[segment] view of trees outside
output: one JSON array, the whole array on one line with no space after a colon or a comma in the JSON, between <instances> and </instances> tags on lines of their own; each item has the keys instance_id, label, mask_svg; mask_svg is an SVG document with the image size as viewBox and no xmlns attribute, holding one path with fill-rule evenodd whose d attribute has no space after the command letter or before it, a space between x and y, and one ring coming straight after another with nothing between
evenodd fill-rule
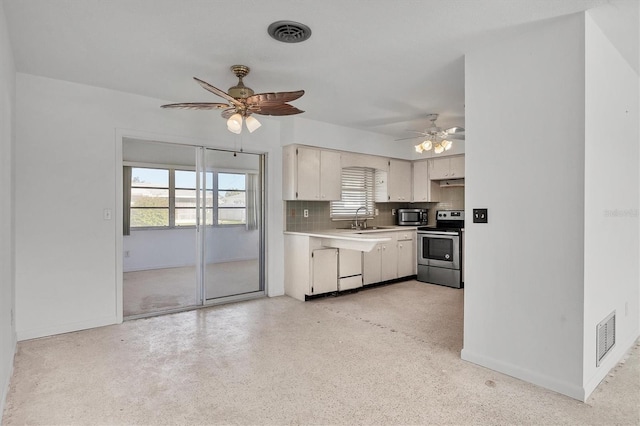
<instances>
[{"instance_id":1,"label":"view of trees outside","mask_svg":"<svg viewBox=\"0 0 640 426\"><path fill-rule=\"evenodd\" d=\"M218 225L229 224L246 224L246 174L222 173L218 173Z\"/></svg>"},{"instance_id":2,"label":"view of trees outside","mask_svg":"<svg viewBox=\"0 0 640 426\"><path fill-rule=\"evenodd\" d=\"M131 217L130 219L131 227L156 227L169 226L169 170L163 169L137 168L132 168L131 203Z\"/></svg>"},{"instance_id":3,"label":"view of trees outside","mask_svg":"<svg viewBox=\"0 0 640 426\"><path fill-rule=\"evenodd\" d=\"M132 168L131 197L131 227L167 227L194 226L196 222L196 172L180 170L145 168ZM246 177L244 173L218 173L218 181L217 202L218 206L217 225L246 224ZM205 208L206 219L205 223L214 224L214 204L213 173L209 171L206 175L205 187L206 191ZM171 204L169 199L173 194L174 200L174 207L173 224L170 212ZM174 189L169 186L169 173L174 173Z\"/></svg>"}]
</instances>

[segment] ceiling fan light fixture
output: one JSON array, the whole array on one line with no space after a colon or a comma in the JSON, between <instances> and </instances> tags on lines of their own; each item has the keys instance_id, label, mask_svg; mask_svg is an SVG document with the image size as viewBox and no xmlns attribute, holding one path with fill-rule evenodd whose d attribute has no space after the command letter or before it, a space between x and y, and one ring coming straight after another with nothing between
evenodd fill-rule
<instances>
[{"instance_id":1,"label":"ceiling fan light fixture","mask_svg":"<svg viewBox=\"0 0 640 426\"><path fill-rule=\"evenodd\" d=\"M229 131L236 134L240 134L242 130L242 116L238 113L234 113L227 121L227 127Z\"/></svg>"},{"instance_id":2,"label":"ceiling fan light fixture","mask_svg":"<svg viewBox=\"0 0 640 426\"><path fill-rule=\"evenodd\" d=\"M424 150L422 146L422 142L421 144L415 145L415 147L414 147L416 152L418 153L422 153Z\"/></svg>"},{"instance_id":3,"label":"ceiling fan light fixture","mask_svg":"<svg viewBox=\"0 0 640 426\"><path fill-rule=\"evenodd\" d=\"M450 150L452 146L452 141L448 140L443 140L441 143L445 150Z\"/></svg>"},{"instance_id":4,"label":"ceiling fan light fixture","mask_svg":"<svg viewBox=\"0 0 640 426\"><path fill-rule=\"evenodd\" d=\"M250 133L252 133L260 127L261 127L261 123L254 117L253 116L249 116L245 118L245 122L246 126Z\"/></svg>"},{"instance_id":5,"label":"ceiling fan light fixture","mask_svg":"<svg viewBox=\"0 0 640 426\"><path fill-rule=\"evenodd\" d=\"M434 152L435 154L439 154L443 152L444 152L445 148L440 143L436 143L434 147Z\"/></svg>"},{"instance_id":6,"label":"ceiling fan light fixture","mask_svg":"<svg viewBox=\"0 0 640 426\"><path fill-rule=\"evenodd\" d=\"M424 151L428 151L432 149L433 145L433 144L431 140L424 140L421 145Z\"/></svg>"}]
</instances>

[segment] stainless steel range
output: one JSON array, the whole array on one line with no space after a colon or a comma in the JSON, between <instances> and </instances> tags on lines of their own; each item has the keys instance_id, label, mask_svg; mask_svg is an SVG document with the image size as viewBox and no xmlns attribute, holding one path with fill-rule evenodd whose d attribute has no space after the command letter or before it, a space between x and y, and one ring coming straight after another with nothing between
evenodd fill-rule
<instances>
[{"instance_id":1,"label":"stainless steel range","mask_svg":"<svg viewBox=\"0 0 640 426\"><path fill-rule=\"evenodd\" d=\"M424 282L458 288L463 288L463 264L462 260L463 250L464 210L438 210L436 214L436 227L419 227L417 231L418 240L417 245L417 280Z\"/></svg>"}]
</instances>

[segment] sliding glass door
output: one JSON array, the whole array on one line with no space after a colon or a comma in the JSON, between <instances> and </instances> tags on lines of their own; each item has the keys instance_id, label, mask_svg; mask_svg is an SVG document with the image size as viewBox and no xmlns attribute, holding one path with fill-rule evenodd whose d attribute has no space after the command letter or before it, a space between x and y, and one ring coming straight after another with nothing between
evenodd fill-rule
<instances>
[{"instance_id":1,"label":"sliding glass door","mask_svg":"<svg viewBox=\"0 0 640 426\"><path fill-rule=\"evenodd\" d=\"M197 218L197 193L196 147L136 140L124 140L123 147L124 236L123 241L123 316L131 318L184 309L202 304L200 285L197 280L196 222Z\"/></svg>"},{"instance_id":2,"label":"sliding glass door","mask_svg":"<svg viewBox=\"0 0 640 426\"><path fill-rule=\"evenodd\" d=\"M187 309L204 305L255 297L264 294L264 225L264 156L259 154L237 153L185 145L125 139L123 143L123 222L124 226L123 249L123 317L134 318Z\"/></svg>"},{"instance_id":3,"label":"sliding glass door","mask_svg":"<svg viewBox=\"0 0 640 426\"><path fill-rule=\"evenodd\" d=\"M210 149L204 149L201 198L202 202L200 235L202 248L201 269L203 284L203 298L206 303L217 303L231 298L235 300L264 294L264 281L263 274L264 256L263 203L264 197L263 156L258 154L230 152Z\"/></svg>"}]
</instances>

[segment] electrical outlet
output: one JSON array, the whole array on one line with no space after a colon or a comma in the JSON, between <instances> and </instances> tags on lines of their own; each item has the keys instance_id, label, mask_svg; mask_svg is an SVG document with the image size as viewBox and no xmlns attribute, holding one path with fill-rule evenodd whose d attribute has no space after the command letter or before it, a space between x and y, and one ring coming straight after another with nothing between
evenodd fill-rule
<instances>
[{"instance_id":1,"label":"electrical outlet","mask_svg":"<svg viewBox=\"0 0 640 426\"><path fill-rule=\"evenodd\" d=\"M379 209L377 208L375 208L375 216L378 216L379 214Z\"/></svg>"},{"instance_id":2,"label":"electrical outlet","mask_svg":"<svg viewBox=\"0 0 640 426\"><path fill-rule=\"evenodd\" d=\"M488 209L473 209L473 223L488 223Z\"/></svg>"},{"instance_id":3,"label":"electrical outlet","mask_svg":"<svg viewBox=\"0 0 640 426\"><path fill-rule=\"evenodd\" d=\"M396 209L392 209L391 212L393 217L394 216L396 215Z\"/></svg>"},{"instance_id":4,"label":"electrical outlet","mask_svg":"<svg viewBox=\"0 0 640 426\"><path fill-rule=\"evenodd\" d=\"M103 219L106 220L111 220L112 218L112 210L107 208L103 210Z\"/></svg>"},{"instance_id":5,"label":"electrical outlet","mask_svg":"<svg viewBox=\"0 0 640 426\"><path fill-rule=\"evenodd\" d=\"M127 249L124 253L124 257L127 258L131 257L130 256L130 251L128 250Z\"/></svg>"},{"instance_id":6,"label":"electrical outlet","mask_svg":"<svg viewBox=\"0 0 640 426\"><path fill-rule=\"evenodd\" d=\"M303 216L304 218L308 218L309 216L309 211L308 209L304 209L303 212Z\"/></svg>"}]
</instances>

